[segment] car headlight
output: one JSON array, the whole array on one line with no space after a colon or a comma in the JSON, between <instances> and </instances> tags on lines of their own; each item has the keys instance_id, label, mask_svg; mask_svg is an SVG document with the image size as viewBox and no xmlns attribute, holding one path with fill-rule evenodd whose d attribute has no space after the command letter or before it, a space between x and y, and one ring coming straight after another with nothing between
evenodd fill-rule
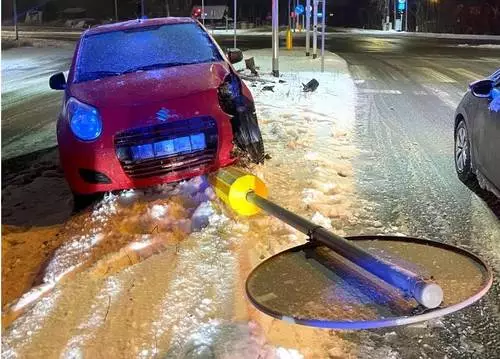
<instances>
[{"instance_id":1,"label":"car headlight","mask_svg":"<svg viewBox=\"0 0 500 359\"><path fill-rule=\"evenodd\" d=\"M97 109L89 105L83 103L74 98L70 98L68 101L66 111L71 129L74 135L78 138L85 141L91 141L96 139L102 134L102 121L99 113Z\"/></svg>"},{"instance_id":2,"label":"car headlight","mask_svg":"<svg viewBox=\"0 0 500 359\"><path fill-rule=\"evenodd\" d=\"M218 89L218 93L219 103L224 112L231 114L234 114L236 110L235 106L237 106L236 102L240 99L241 95L241 86L240 81L238 77L232 74L225 77L223 82Z\"/></svg>"}]
</instances>

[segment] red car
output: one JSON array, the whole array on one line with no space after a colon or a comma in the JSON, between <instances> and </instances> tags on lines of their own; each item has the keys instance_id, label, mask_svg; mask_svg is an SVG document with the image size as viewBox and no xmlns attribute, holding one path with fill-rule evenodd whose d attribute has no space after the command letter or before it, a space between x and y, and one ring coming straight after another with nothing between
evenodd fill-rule
<instances>
[{"instance_id":1,"label":"red car","mask_svg":"<svg viewBox=\"0 0 500 359\"><path fill-rule=\"evenodd\" d=\"M235 153L246 154L256 163L264 160L264 148L251 93L230 64L243 60L239 49L230 49L225 55L198 21L188 18L159 18L157 19L135 20L92 28L83 33L77 45L67 80L62 72L50 77L50 88L64 91L62 110L57 123L57 136L61 163L67 180L76 197L101 192L141 187L177 181L206 173L234 163L237 158ZM234 151L234 143L241 151Z\"/></svg>"}]
</instances>

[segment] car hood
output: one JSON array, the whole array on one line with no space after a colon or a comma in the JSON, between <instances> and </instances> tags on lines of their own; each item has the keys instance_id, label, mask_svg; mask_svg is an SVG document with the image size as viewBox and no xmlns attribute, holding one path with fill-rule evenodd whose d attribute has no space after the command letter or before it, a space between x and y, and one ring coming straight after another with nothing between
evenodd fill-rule
<instances>
[{"instance_id":1,"label":"car hood","mask_svg":"<svg viewBox=\"0 0 500 359\"><path fill-rule=\"evenodd\" d=\"M197 93L215 89L219 86L229 72L228 65L224 62L187 65L143 71L78 83L71 84L71 95L81 101L98 108L121 106L134 106L188 96Z\"/></svg>"}]
</instances>

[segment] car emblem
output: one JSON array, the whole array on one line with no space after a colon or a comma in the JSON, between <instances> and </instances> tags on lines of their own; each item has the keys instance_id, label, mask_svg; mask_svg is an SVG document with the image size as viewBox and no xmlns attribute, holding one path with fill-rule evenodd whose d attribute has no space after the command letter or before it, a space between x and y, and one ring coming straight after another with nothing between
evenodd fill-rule
<instances>
[{"instance_id":1,"label":"car emblem","mask_svg":"<svg viewBox=\"0 0 500 359\"><path fill-rule=\"evenodd\" d=\"M156 114L156 119L162 122L164 122L168 120L171 115L170 111L169 110L162 107Z\"/></svg>"}]
</instances>

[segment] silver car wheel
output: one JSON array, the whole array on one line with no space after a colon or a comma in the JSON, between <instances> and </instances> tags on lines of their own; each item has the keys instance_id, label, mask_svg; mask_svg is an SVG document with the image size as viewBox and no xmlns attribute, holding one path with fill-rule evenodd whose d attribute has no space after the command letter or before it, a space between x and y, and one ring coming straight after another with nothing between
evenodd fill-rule
<instances>
[{"instance_id":1,"label":"silver car wheel","mask_svg":"<svg viewBox=\"0 0 500 359\"><path fill-rule=\"evenodd\" d=\"M467 160L468 152L468 137L466 128L464 126L460 126L456 132L455 147L455 161L459 172L463 172L465 169Z\"/></svg>"}]
</instances>

